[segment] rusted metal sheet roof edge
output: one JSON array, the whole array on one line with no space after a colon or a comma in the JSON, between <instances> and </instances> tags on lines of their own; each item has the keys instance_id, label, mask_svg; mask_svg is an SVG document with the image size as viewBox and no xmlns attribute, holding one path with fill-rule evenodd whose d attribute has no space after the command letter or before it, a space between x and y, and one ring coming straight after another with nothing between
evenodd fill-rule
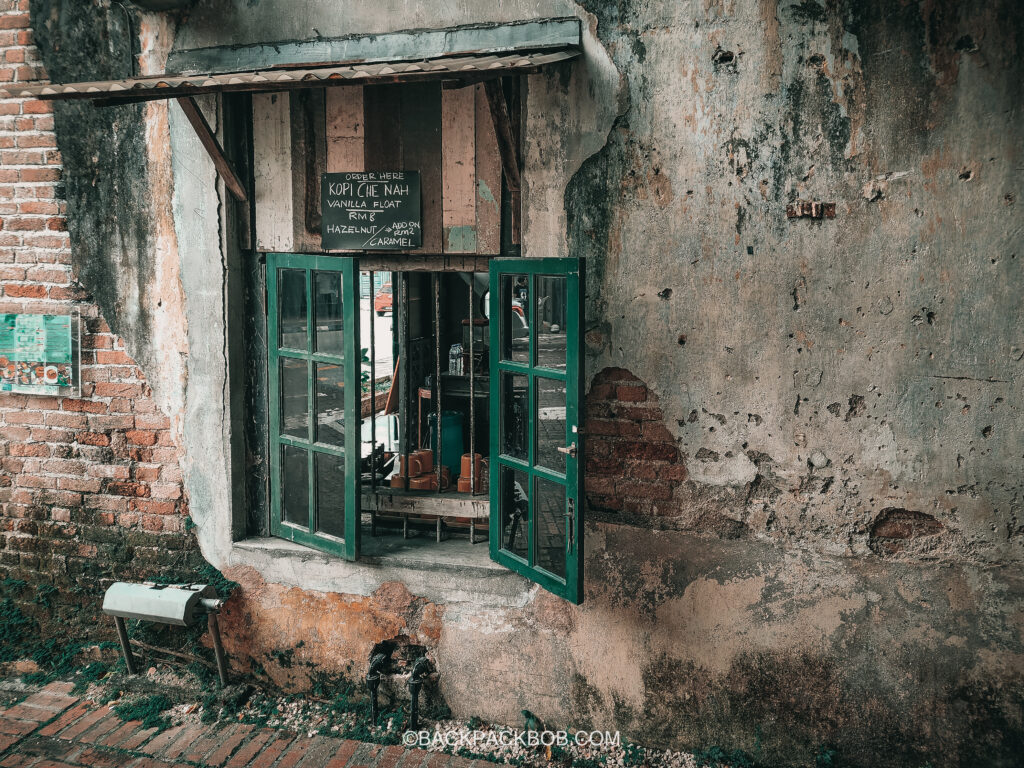
<instances>
[{"instance_id":1,"label":"rusted metal sheet roof edge","mask_svg":"<svg viewBox=\"0 0 1024 768\"><path fill-rule=\"evenodd\" d=\"M272 69L211 75L180 76L166 75L119 80L57 84L5 84L0 91L7 97L59 100L84 99L122 101L156 98L166 98L220 91L270 91L304 87L445 78L476 77L530 70L576 57L580 52L578 48L566 48L560 50L494 55L457 56L413 61L323 66L304 69Z\"/></svg>"}]
</instances>

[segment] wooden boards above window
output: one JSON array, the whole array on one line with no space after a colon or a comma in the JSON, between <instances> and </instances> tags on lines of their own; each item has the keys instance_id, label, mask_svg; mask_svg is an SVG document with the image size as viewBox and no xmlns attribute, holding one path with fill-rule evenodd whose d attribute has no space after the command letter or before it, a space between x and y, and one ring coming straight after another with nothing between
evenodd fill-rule
<instances>
[{"instance_id":1,"label":"wooden boards above window","mask_svg":"<svg viewBox=\"0 0 1024 768\"><path fill-rule=\"evenodd\" d=\"M391 85L347 86L253 95L253 125L257 248L262 251L289 252L320 252L320 176L321 172L411 170L421 172L421 184L423 247L409 252L426 256L448 254L497 255L500 250L502 166L485 88L479 83L457 88L442 87L440 81Z\"/></svg>"}]
</instances>

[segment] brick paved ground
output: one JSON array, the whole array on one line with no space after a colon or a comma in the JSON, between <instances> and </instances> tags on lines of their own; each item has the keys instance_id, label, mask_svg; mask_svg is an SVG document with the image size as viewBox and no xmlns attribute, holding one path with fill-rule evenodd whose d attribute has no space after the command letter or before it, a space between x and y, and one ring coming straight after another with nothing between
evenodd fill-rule
<instances>
[{"instance_id":1,"label":"brick paved ground","mask_svg":"<svg viewBox=\"0 0 1024 768\"><path fill-rule=\"evenodd\" d=\"M115 768L123 765L132 768L168 768L172 766L223 766L227 768L402 768L477 768L481 765L464 758L393 746L383 746L321 736L309 737L282 730L259 728L247 724L178 726L160 732L142 728L140 721L122 722L109 707L82 700L72 694L72 684L56 682L0 713L0 767L5 768Z\"/></svg>"}]
</instances>

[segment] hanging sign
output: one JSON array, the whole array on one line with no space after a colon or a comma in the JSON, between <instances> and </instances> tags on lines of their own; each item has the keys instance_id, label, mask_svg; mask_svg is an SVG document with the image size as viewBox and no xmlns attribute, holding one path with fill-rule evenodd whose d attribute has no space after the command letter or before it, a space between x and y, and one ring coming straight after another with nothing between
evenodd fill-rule
<instances>
[{"instance_id":1,"label":"hanging sign","mask_svg":"<svg viewBox=\"0 0 1024 768\"><path fill-rule=\"evenodd\" d=\"M358 172L326 173L322 175L321 205L322 217L322 246L324 250L353 250L402 251L422 247L420 172L416 171L368 171Z\"/></svg>"},{"instance_id":2,"label":"hanging sign","mask_svg":"<svg viewBox=\"0 0 1024 768\"><path fill-rule=\"evenodd\" d=\"M80 391L78 331L81 319L76 315L16 314L0 314L0 393L8 392L25 394L58 395L76 394Z\"/></svg>"}]
</instances>

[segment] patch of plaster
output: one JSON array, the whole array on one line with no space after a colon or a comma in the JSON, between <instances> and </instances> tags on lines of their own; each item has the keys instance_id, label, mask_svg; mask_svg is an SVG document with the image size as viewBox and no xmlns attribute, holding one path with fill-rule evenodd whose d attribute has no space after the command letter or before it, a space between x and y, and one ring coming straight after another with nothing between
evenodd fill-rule
<instances>
[{"instance_id":1,"label":"patch of plaster","mask_svg":"<svg viewBox=\"0 0 1024 768\"><path fill-rule=\"evenodd\" d=\"M744 452L738 450L731 457L719 456L715 461L702 461L696 460L688 462L687 466L690 478L695 482L715 486L743 486L753 481L758 473L758 468Z\"/></svg>"}]
</instances>

